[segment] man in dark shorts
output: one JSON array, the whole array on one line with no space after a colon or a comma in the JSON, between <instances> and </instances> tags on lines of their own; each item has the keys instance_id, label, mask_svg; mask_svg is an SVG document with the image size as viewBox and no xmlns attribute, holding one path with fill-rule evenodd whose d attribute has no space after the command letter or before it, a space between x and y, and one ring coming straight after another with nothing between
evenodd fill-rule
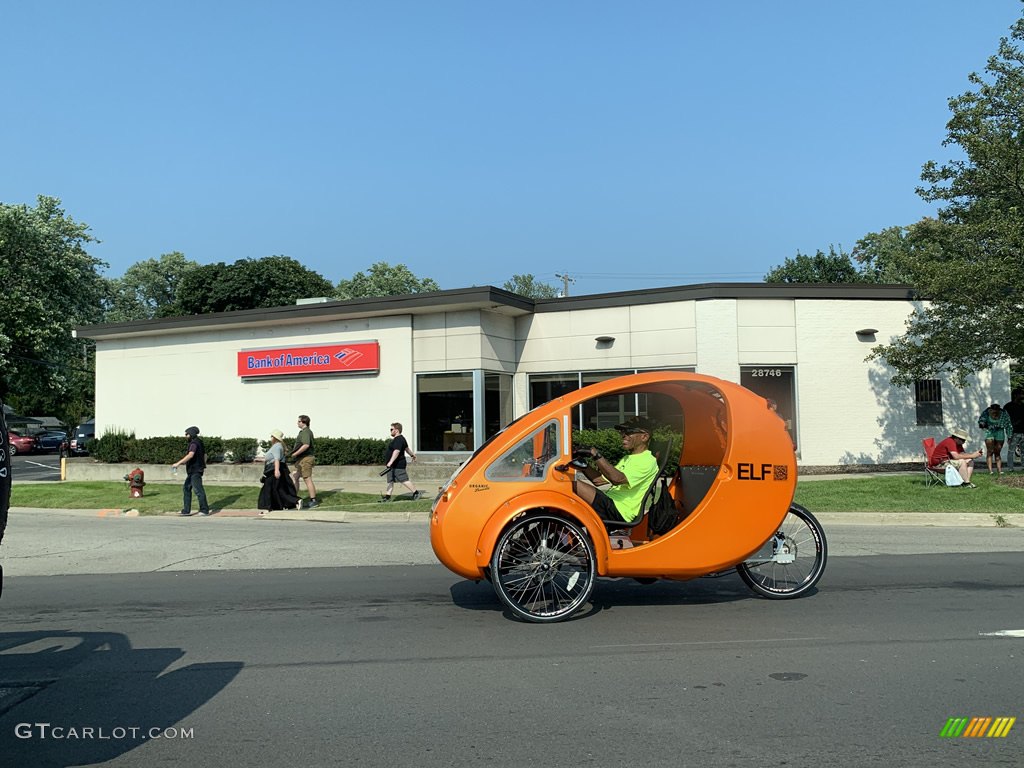
<instances>
[{"instance_id":1,"label":"man in dark shorts","mask_svg":"<svg viewBox=\"0 0 1024 768\"><path fill-rule=\"evenodd\" d=\"M614 466L594 448L589 449L593 464L582 472L593 483L610 483L612 487L602 490L593 485L576 480L572 483L574 492L594 508L600 518L611 523L630 523L638 517L644 496L658 472L658 462L649 449L651 427L645 419L634 419L615 427L621 434L625 456Z\"/></svg>"},{"instance_id":2,"label":"man in dark shorts","mask_svg":"<svg viewBox=\"0 0 1024 768\"><path fill-rule=\"evenodd\" d=\"M394 422L390 427L391 441L388 446L385 473L387 477L387 487L380 501L385 502L390 501L394 483L399 482L411 491L413 500L420 499L420 493L410 481L407 471L406 453L415 461L416 457L410 450L406 439L402 434L402 423Z\"/></svg>"}]
</instances>

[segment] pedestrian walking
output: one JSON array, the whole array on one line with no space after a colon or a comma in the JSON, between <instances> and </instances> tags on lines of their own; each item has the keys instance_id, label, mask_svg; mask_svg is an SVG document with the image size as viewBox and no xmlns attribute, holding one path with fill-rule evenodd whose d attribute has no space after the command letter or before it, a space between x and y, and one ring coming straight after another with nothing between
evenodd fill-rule
<instances>
[{"instance_id":1,"label":"pedestrian walking","mask_svg":"<svg viewBox=\"0 0 1024 768\"><path fill-rule=\"evenodd\" d=\"M200 429L196 426L191 426L186 429L184 434L189 439L187 453L171 466L176 473L178 467L184 464L186 475L183 485L183 504L179 515L186 516L191 515L192 493L194 491L199 504L199 514L206 517L211 513L203 484L203 476L206 466L204 442L199 438Z\"/></svg>"},{"instance_id":2,"label":"pedestrian walking","mask_svg":"<svg viewBox=\"0 0 1024 768\"><path fill-rule=\"evenodd\" d=\"M292 481L298 494L300 476L305 483L309 498L307 504L308 508L316 508L319 504L316 495L316 489L312 477L313 469L315 465L315 456L313 448L313 434L310 429L310 417L306 415L299 415L297 420L299 431L291 455L295 469L292 475ZM301 499L298 507L301 508Z\"/></svg>"},{"instance_id":3,"label":"pedestrian walking","mask_svg":"<svg viewBox=\"0 0 1024 768\"><path fill-rule=\"evenodd\" d=\"M396 482L400 483L412 492L412 499L417 500L421 495L409 478L407 467L406 454L415 462L416 457L409 448L408 442L402 434L402 423L395 422L390 425L391 440L386 451L386 467L382 474L387 476L387 483L385 491L380 501L388 503L391 499L393 487Z\"/></svg>"},{"instance_id":4,"label":"pedestrian walking","mask_svg":"<svg viewBox=\"0 0 1024 768\"><path fill-rule=\"evenodd\" d=\"M258 507L261 515L274 510L293 509L297 508L299 501L293 481L289 474L284 457L283 434L282 430L271 430L271 445L264 457L264 470L260 480L261 486L258 501Z\"/></svg>"}]
</instances>

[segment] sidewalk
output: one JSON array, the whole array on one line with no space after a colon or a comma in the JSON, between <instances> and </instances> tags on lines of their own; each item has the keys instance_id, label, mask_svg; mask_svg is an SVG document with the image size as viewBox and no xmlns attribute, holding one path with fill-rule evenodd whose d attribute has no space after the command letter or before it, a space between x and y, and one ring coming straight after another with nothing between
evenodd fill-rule
<instances>
[{"instance_id":1,"label":"sidewalk","mask_svg":"<svg viewBox=\"0 0 1024 768\"><path fill-rule=\"evenodd\" d=\"M365 510L323 508L275 511L261 515L257 509L231 509L219 510L205 518L194 511L190 518L203 519L255 518L269 522L283 522L374 523L383 522L428 524L430 511L400 500L387 503L365 505ZM986 527L1024 530L1024 513L1000 515L1000 523L992 513L919 513L833 512L832 513L813 513L826 529L836 525L944 527ZM106 518L140 517L139 511L127 508L89 509L60 509L19 507L11 509L13 513L54 512L76 516ZM182 517L174 512L161 515L145 515L149 517Z\"/></svg>"}]
</instances>

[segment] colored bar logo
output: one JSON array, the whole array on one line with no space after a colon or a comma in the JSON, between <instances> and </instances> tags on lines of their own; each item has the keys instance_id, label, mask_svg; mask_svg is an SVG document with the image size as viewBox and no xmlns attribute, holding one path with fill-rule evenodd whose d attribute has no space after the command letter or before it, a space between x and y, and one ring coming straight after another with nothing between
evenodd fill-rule
<instances>
[{"instance_id":1,"label":"colored bar logo","mask_svg":"<svg viewBox=\"0 0 1024 768\"><path fill-rule=\"evenodd\" d=\"M1016 721L1016 717L975 717L971 718L963 717L949 718L940 733L940 738L976 738L980 737L993 738L1005 738Z\"/></svg>"},{"instance_id":2,"label":"colored bar logo","mask_svg":"<svg viewBox=\"0 0 1024 768\"><path fill-rule=\"evenodd\" d=\"M374 341L340 344L253 350L237 351L237 374L243 378L266 376L282 376L302 374L347 373L379 372L380 362L379 342Z\"/></svg>"}]
</instances>

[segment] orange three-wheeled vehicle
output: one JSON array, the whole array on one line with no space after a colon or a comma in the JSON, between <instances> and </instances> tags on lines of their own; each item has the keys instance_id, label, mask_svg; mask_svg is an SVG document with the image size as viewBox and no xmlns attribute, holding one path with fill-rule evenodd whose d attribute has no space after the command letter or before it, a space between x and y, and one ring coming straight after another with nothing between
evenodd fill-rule
<instances>
[{"instance_id":1,"label":"orange three-wheeled vehicle","mask_svg":"<svg viewBox=\"0 0 1024 768\"><path fill-rule=\"evenodd\" d=\"M597 577L686 580L736 570L752 591L769 598L793 598L807 593L821 578L828 553L821 526L809 512L793 502L797 471L792 439L783 421L765 399L734 383L694 373L664 371L622 376L579 389L535 408L487 441L446 481L433 505L430 526L432 547L443 565L470 580L490 579L497 594L514 615L529 621L550 622L569 618L587 602ZM572 438L600 440L605 420L609 427L623 414L644 416L652 432L649 446L660 470L646 491L639 515L628 523L605 523L574 489L574 481L585 484L584 461Z\"/></svg>"}]
</instances>

